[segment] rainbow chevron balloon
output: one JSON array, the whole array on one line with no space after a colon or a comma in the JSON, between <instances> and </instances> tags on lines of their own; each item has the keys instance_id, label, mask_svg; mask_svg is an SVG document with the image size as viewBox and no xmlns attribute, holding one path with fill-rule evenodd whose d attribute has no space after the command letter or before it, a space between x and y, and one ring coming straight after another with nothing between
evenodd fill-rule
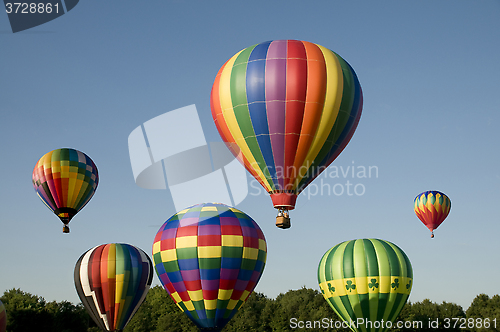
<instances>
[{"instance_id":1,"label":"rainbow chevron balloon","mask_svg":"<svg viewBox=\"0 0 500 332\"><path fill-rule=\"evenodd\" d=\"M267 250L264 234L255 221L242 211L222 204L207 203L196 205L179 212L165 222L156 235L153 246L153 260L156 271L164 287L179 307L201 329L220 330L226 325L252 292L260 278L265 265Z\"/></svg>"},{"instance_id":2,"label":"rainbow chevron balloon","mask_svg":"<svg viewBox=\"0 0 500 332\"><path fill-rule=\"evenodd\" d=\"M451 208L451 200L444 193L437 191L427 191L418 195L414 200L414 210L417 216L427 227L431 232L431 237L434 237L433 230L437 229L440 224L445 220L449 213Z\"/></svg>"}]
</instances>

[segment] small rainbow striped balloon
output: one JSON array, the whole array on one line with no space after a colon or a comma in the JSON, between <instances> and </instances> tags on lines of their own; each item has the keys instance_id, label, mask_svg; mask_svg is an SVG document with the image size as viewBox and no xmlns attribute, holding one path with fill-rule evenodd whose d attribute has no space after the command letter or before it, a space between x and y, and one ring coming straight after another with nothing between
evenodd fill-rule
<instances>
[{"instance_id":1,"label":"small rainbow striped balloon","mask_svg":"<svg viewBox=\"0 0 500 332\"><path fill-rule=\"evenodd\" d=\"M426 191L416 196L414 200L414 210L417 216L427 227L431 232L431 237L434 238L433 230L437 229L440 224L445 220L449 213L451 208L451 200L444 193L437 191Z\"/></svg>"},{"instance_id":2,"label":"small rainbow striped balloon","mask_svg":"<svg viewBox=\"0 0 500 332\"><path fill-rule=\"evenodd\" d=\"M32 176L32 180L34 188L37 194L47 207L57 215L65 225L63 229L65 233L69 232L68 224L76 213L82 209L87 204L94 194L99 180L97 168L92 159L84 153L74 149L68 148L61 148L49 152L40 158L36 164Z\"/></svg>"},{"instance_id":3,"label":"small rainbow striped balloon","mask_svg":"<svg viewBox=\"0 0 500 332\"><path fill-rule=\"evenodd\" d=\"M150 259L144 251L132 245L120 243L111 243L97 246L84 253L77 261L74 272L74 279L77 292L83 304L100 329L107 331L122 331L143 302L149 290L153 276L153 267Z\"/></svg>"},{"instance_id":4,"label":"small rainbow striped balloon","mask_svg":"<svg viewBox=\"0 0 500 332\"><path fill-rule=\"evenodd\" d=\"M6 312L4 304L0 301L0 332L5 332L6 330L7 321Z\"/></svg>"},{"instance_id":5,"label":"small rainbow striped balloon","mask_svg":"<svg viewBox=\"0 0 500 332\"><path fill-rule=\"evenodd\" d=\"M153 259L156 271L164 287L179 307L200 329L219 330L225 326L252 292L260 278L265 265L267 250L264 234L255 221L242 211L222 204L208 203L193 206L177 213L165 222L156 235L153 246Z\"/></svg>"}]
</instances>

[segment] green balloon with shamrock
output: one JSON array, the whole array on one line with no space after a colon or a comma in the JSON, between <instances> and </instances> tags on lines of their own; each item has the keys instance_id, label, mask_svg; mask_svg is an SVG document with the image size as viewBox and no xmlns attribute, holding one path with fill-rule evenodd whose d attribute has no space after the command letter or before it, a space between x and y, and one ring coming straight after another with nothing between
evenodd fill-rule
<instances>
[{"instance_id":1,"label":"green balloon with shamrock","mask_svg":"<svg viewBox=\"0 0 500 332\"><path fill-rule=\"evenodd\" d=\"M396 245L388 241L376 239L358 239L340 243L330 249L323 255L318 268L318 282L324 297L339 317L346 321L351 329L356 332L382 332L388 330L404 306L410 294L413 282L413 275L411 263L406 254Z\"/></svg>"}]
</instances>

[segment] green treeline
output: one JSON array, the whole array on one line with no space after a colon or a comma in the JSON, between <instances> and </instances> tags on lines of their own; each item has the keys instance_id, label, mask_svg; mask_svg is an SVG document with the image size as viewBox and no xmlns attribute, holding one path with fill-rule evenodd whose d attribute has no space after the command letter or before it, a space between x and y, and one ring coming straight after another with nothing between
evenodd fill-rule
<instances>
[{"instance_id":1,"label":"green treeline","mask_svg":"<svg viewBox=\"0 0 500 332\"><path fill-rule=\"evenodd\" d=\"M292 290L280 295L275 299L271 299L260 293L253 293L245 304L225 328L223 332L266 331L292 331L296 330L319 331L351 331L341 327L341 322L325 300L320 292L312 289L303 288L298 290ZM467 311L457 304L445 302L438 304L426 299L421 302L407 303L396 321L401 321L402 328L393 327L390 331L500 331L500 295L490 297L481 293L473 301ZM30 294L17 289L12 289L4 292L0 299L6 307L8 323L6 332L100 332L81 304L74 305L69 302L46 302L42 297ZM198 331L192 322L180 310L162 287L156 286L151 288L144 303L123 332L139 332Z\"/></svg>"}]
</instances>

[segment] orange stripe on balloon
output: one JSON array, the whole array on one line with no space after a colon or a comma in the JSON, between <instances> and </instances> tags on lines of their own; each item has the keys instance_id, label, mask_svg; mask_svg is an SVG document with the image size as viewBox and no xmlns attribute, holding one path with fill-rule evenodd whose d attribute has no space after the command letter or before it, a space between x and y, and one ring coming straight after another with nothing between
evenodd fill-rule
<instances>
[{"instance_id":1,"label":"orange stripe on balloon","mask_svg":"<svg viewBox=\"0 0 500 332\"><path fill-rule=\"evenodd\" d=\"M307 42L303 42L306 49L308 69L308 81L306 98L306 102L303 121L296 155L294 163L294 168L297 173L297 177L302 177L303 175L311 165L304 165L306 157L317 130L323 109L326 92L326 66L324 60L323 54L319 48L315 44Z\"/></svg>"}]
</instances>

